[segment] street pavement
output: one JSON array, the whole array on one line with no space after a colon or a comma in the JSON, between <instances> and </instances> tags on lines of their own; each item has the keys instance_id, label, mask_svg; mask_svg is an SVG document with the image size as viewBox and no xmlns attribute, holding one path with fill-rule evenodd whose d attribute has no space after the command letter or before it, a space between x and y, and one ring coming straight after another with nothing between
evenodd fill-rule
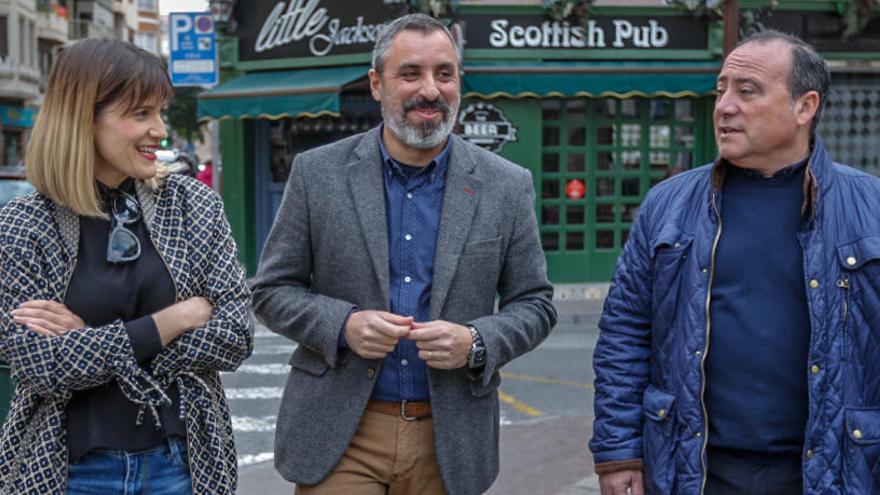
<instances>
[{"instance_id":1,"label":"street pavement","mask_svg":"<svg viewBox=\"0 0 880 495\"><path fill-rule=\"evenodd\" d=\"M558 286L555 300L560 316L559 323L548 339L533 351L508 364L502 371L502 383L499 389L501 404L501 470L498 478L487 494L492 495L583 495L600 493L587 443L591 434L593 397L591 356L598 334L596 326L608 284ZM291 494L295 486L279 477L273 466L274 429L282 391L289 369L288 360L296 345L258 325L255 334L254 354L235 373L224 373L222 379L230 406L236 441L240 474L238 493L242 495L264 495Z\"/></svg>"}]
</instances>

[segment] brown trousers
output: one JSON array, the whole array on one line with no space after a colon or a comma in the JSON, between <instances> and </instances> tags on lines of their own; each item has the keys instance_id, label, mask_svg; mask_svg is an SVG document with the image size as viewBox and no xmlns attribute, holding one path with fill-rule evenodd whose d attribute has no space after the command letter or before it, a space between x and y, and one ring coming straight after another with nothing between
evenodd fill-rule
<instances>
[{"instance_id":1,"label":"brown trousers","mask_svg":"<svg viewBox=\"0 0 880 495\"><path fill-rule=\"evenodd\" d=\"M351 443L340 461L328 477L318 485L310 486L296 485L295 494L301 495L445 495L445 491L437 463L434 447L433 424L431 418L407 421L396 415L391 415L367 410Z\"/></svg>"}]
</instances>

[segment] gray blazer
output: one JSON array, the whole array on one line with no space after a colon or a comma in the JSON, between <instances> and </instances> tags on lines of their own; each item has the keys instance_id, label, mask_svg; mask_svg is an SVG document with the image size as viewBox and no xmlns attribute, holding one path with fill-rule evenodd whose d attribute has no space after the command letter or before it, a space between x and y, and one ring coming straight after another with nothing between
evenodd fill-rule
<instances>
[{"instance_id":1,"label":"gray blazer","mask_svg":"<svg viewBox=\"0 0 880 495\"><path fill-rule=\"evenodd\" d=\"M312 486L326 478L341 458L356 431L382 365L382 360L367 360L338 347L338 337L350 309L389 310L389 260L382 167L377 129L296 156L274 225L267 239L253 290L255 314L268 328L300 344L289 360L292 367L282 398L276 432L275 465L285 479ZM478 494L487 490L499 471L499 369L506 363L537 346L555 325L556 315L534 212L534 186L528 171L453 135L434 265L430 317L477 327L487 346L487 365L481 379L475 379L465 369L439 370L428 368L437 458L447 491L452 494ZM499 310L495 312L496 293Z\"/></svg>"}]
</instances>

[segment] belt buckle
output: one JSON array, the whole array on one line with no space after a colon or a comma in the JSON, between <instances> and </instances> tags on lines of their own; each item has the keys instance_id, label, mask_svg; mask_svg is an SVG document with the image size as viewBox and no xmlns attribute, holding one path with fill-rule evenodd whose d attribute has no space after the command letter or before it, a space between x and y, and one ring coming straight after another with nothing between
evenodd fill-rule
<instances>
[{"instance_id":1,"label":"belt buckle","mask_svg":"<svg viewBox=\"0 0 880 495\"><path fill-rule=\"evenodd\" d=\"M406 405L408 401L404 400L402 401L401 402L401 407L400 414L402 419L406 421L414 421L418 419L417 417L411 416L407 416L406 412L405 411Z\"/></svg>"}]
</instances>

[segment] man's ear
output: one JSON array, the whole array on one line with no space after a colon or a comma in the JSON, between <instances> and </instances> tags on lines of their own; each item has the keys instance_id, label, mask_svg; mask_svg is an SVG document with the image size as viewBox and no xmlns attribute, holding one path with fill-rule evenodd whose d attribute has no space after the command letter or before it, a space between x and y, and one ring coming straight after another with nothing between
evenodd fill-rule
<instances>
[{"instance_id":1,"label":"man's ear","mask_svg":"<svg viewBox=\"0 0 880 495\"><path fill-rule=\"evenodd\" d=\"M795 103L795 114L799 125L806 125L815 117L819 107L820 101L820 97L817 91L811 90L800 96Z\"/></svg>"},{"instance_id":2,"label":"man's ear","mask_svg":"<svg viewBox=\"0 0 880 495\"><path fill-rule=\"evenodd\" d=\"M371 93L375 101L381 102L381 83L382 85L381 77L378 72L374 69L370 69L368 73L369 80Z\"/></svg>"}]
</instances>

